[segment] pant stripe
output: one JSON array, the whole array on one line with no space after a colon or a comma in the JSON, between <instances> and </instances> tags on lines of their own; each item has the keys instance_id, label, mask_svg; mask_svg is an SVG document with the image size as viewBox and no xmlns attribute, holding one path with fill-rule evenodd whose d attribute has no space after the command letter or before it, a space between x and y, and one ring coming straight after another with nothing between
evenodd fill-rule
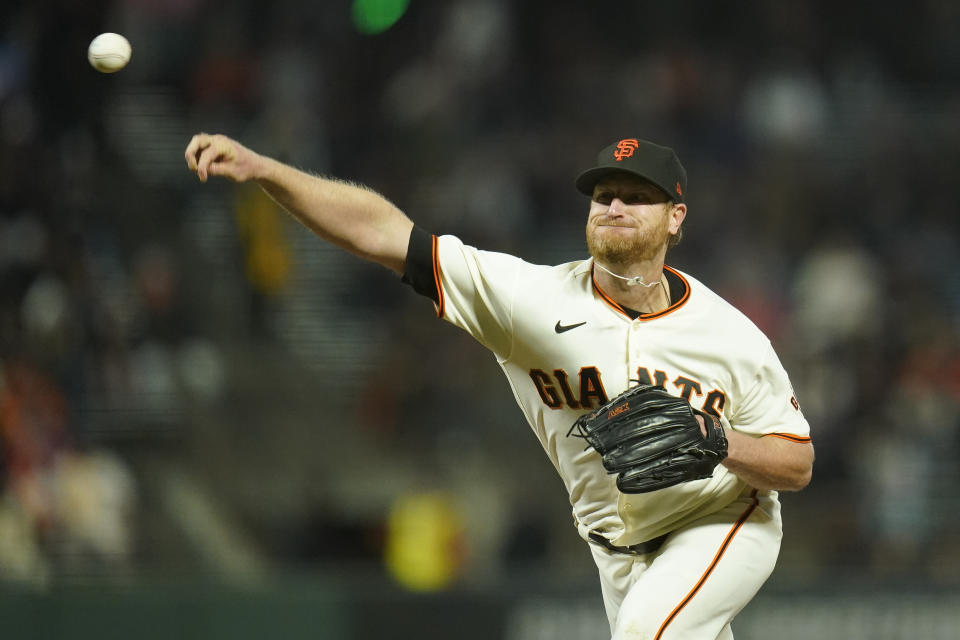
<instances>
[{"instance_id":1,"label":"pant stripe","mask_svg":"<svg viewBox=\"0 0 960 640\"><path fill-rule=\"evenodd\" d=\"M733 538L758 505L757 490L751 492L752 502L741 515L728 533L714 558L705 572L687 596L681 601L664 622L655 636L655 640L660 640L669 624L674 620L679 613L690 601L701 588L719 562Z\"/></svg>"}]
</instances>

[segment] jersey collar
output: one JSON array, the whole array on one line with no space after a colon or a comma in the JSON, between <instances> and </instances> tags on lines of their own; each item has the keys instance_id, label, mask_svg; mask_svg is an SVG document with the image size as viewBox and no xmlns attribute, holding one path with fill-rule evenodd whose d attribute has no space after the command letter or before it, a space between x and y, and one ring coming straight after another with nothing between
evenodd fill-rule
<instances>
[{"instance_id":1,"label":"jersey collar","mask_svg":"<svg viewBox=\"0 0 960 640\"><path fill-rule=\"evenodd\" d=\"M664 309L653 313L640 314L619 304L603 291L596 281L592 266L594 261L589 260L591 278L594 291L609 306L621 314L631 319L635 318L644 321L658 319L675 311L686 303L690 295L690 285L684 276L678 271L664 264L663 272L669 282L671 297L671 304Z\"/></svg>"}]
</instances>

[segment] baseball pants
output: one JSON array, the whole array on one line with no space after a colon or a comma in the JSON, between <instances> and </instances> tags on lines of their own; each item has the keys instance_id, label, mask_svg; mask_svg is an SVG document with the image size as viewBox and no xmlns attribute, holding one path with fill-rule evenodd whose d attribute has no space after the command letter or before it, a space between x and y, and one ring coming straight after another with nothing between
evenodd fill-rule
<instances>
[{"instance_id":1,"label":"baseball pants","mask_svg":"<svg viewBox=\"0 0 960 640\"><path fill-rule=\"evenodd\" d=\"M731 621L754 596L772 572L779 552L782 530L780 507L776 494L748 489L736 500L719 511L706 516L671 533L658 551L644 555L631 555L611 551L595 544L589 544L599 570L603 598L612 633L612 640L654 640L703 639L732 640Z\"/></svg>"}]
</instances>

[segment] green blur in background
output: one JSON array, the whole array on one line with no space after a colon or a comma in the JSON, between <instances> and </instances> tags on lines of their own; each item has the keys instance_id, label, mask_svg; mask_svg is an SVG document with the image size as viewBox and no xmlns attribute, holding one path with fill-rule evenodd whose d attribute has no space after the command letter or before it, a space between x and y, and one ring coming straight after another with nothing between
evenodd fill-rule
<instances>
[{"instance_id":1,"label":"green blur in background","mask_svg":"<svg viewBox=\"0 0 960 640\"><path fill-rule=\"evenodd\" d=\"M385 31L391 27L401 18L408 8L409 0L353 0L353 18L354 24L359 32L370 35L374 35Z\"/></svg>"}]
</instances>

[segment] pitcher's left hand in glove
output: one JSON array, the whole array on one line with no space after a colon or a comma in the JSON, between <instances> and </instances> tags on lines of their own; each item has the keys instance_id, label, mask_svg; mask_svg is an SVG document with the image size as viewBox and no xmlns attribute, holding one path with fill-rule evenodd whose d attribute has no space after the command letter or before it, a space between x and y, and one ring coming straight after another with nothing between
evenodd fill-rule
<instances>
[{"instance_id":1,"label":"pitcher's left hand in glove","mask_svg":"<svg viewBox=\"0 0 960 640\"><path fill-rule=\"evenodd\" d=\"M627 390L594 411L579 417L568 434L584 438L601 456L604 468L611 474L617 474L616 486L624 493L644 493L676 485L687 481L711 477L714 469L727 455L727 440L719 420L710 414L694 410L685 399L669 394L662 386L640 384ZM706 434L705 438L696 417L697 413L703 417Z\"/></svg>"}]
</instances>

